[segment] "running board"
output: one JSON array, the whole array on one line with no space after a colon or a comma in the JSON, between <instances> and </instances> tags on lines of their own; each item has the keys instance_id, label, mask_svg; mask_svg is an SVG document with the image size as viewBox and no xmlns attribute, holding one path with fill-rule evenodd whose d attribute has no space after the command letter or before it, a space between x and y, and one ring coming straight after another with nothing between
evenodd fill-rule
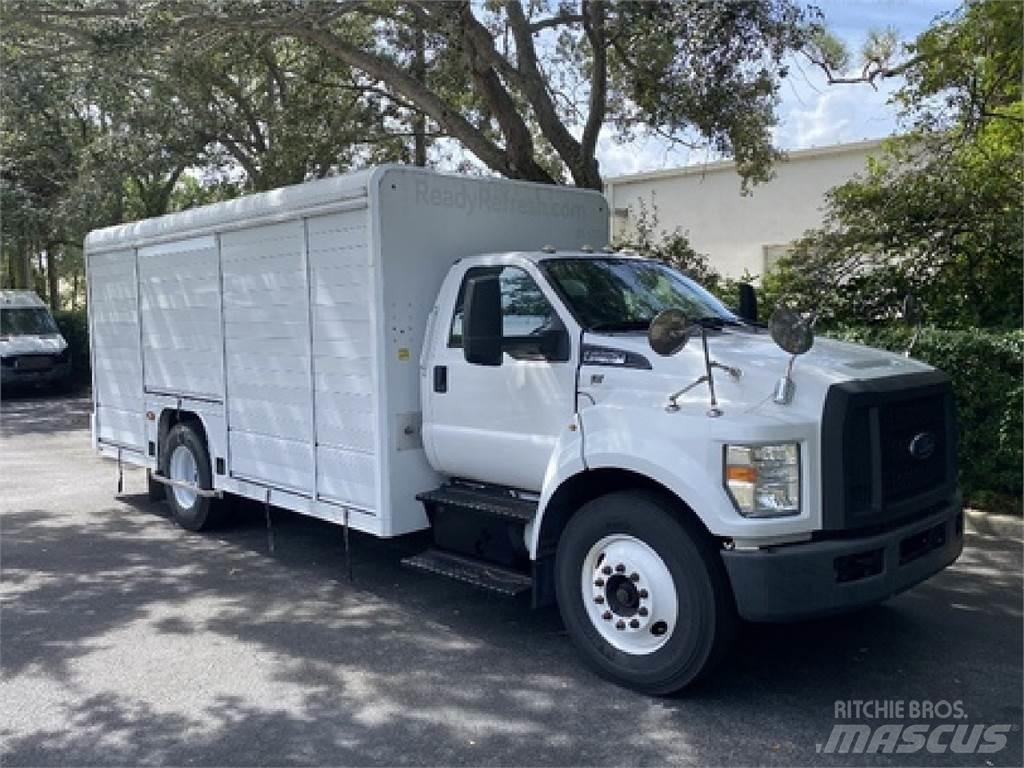
<instances>
[{"instance_id":1,"label":"running board","mask_svg":"<svg viewBox=\"0 0 1024 768\"><path fill-rule=\"evenodd\" d=\"M537 510L537 502L511 494L507 489L484 487L475 487L464 484L448 483L434 490L417 494L416 498L425 504L428 510L449 510L459 513L468 512L514 524L525 525L533 521Z\"/></svg>"},{"instance_id":2,"label":"running board","mask_svg":"<svg viewBox=\"0 0 1024 768\"><path fill-rule=\"evenodd\" d=\"M530 576L516 571L462 555L433 548L402 560L402 564L414 570L440 575L481 589L508 597L516 597L532 590L533 582Z\"/></svg>"}]
</instances>

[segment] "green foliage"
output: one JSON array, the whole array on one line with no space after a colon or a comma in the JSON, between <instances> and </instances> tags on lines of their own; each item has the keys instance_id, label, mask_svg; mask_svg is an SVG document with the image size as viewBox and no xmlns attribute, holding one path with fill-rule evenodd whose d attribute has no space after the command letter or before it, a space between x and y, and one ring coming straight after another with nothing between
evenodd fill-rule
<instances>
[{"instance_id":1,"label":"green foliage","mask_svg":"<svg viewBox=\"0 0 1024 768\"><path fill-rule=\"evenodd\" d=\"M959 463L961 484L968 502L983 506L991 505L993 495L1015 496L1018 512L1022 486L1024 427L1021 422L1024 411L1024 330L1000 332L969 330L943 330L927 327L921 329L911 352L912 356L940 369L952 377L960 428ZM904 326L884 327L850 327L838 329L830 333L833 337L903 353L910 346L915 330Z\"/></svg>"},{"instance_id":2,"label":"green foliage","mask_svg":"<svg viewBox=\"0 0 1024 768\"><path fill-rule=\"evenodd\" d=\"M612 100L620 108L610 116L624 133L638 127L672 138L699 137L722 155L734 157L746 189L747 180L764 181L771 177L771 168L777 154L770 141L780 81L788 75L787 52L804 46L816 28L807 24L806 13L796 5L783 0L723 3L698 0L651 1L617 3L610 23Z\"/></svg>"},{"instance_id":3,"label":"green foliage","mask_svg":"<svg viewBox=\"0 0 1024 768\"><path fill-rule=\"evenodd\" d=\"M1001 2L967 3L959 13L925 31L909 49L910 58L897 69L907 80L896 96L913 131L887 143L884 155L870 164L865 174L829 192L824 227L808 233L764 281L766 292L801 307L816 308L822 325L849 323L883 324L898 317L903 297L910 292L920 300L927 322L946 328L1019 328L1024 320L1022 297L1024 237L1021 191L1024 186L1024 103L1020 89L1024 71L1024 37L1021 32L1019 5ZM873 44L882 48L887 42L879 37Z\"/></svg>"},{"instance_id":4,"label":"green foliage","mask_svg":"<svg viewBox=\"0 0 1024 768\"><path fill-rule=\"evenodd\" d=\"M80 310L67 310L53 312L54 318L62 335L68 344L72 355L72 382L76 385L84 385L90 382L90 354L88 324L86 309Z\"/></svg>"},{"instance_id":5,"label":"green foliage","mask_svg":"<svg viewBox=\"0 0 1024 768\"><path fill-rule=\"evenodd\" d=\"M629 237L620 239L615 243L616 247L632 251L644 256L660 260L690 277L712 292L719 290L722 277L711 265L708 255L697 252L690 243L686 233L678 228L670 232L658 228L659 215L656 196L653 192L649 206L643 199L638 199L634 225Z\"/></svg>"}]
</instances>

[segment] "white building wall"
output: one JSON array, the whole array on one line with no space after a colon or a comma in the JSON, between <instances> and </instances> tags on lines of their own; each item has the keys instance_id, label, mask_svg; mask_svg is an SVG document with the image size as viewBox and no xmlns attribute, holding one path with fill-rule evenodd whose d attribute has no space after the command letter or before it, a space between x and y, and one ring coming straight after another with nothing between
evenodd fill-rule
<instances>
[{"instance_id":1,"label":"white building wall","mask_svg":"<svg viewBox=\"0 0 1024 768\"><path fill-rule=\"evenodd\" d=\"M829 189L865 171L868 157L880 153L880 141L874 140L792 152L775 166L776 176L769 182L753 187L752 195L744 196L740 194L740 179L731 161L611 178L606 182L606 192L612 217L612 235L615 242L627 241L634 232L641 198L650 210L652 201L657 208L657 234L670 233L678 229L686 233L695 249L709 256L712 265L725 276L740 277L745 271L758 276L795 240L807 230L819 226L823 222L824 196Z\"/></svg>"}]
</instances>

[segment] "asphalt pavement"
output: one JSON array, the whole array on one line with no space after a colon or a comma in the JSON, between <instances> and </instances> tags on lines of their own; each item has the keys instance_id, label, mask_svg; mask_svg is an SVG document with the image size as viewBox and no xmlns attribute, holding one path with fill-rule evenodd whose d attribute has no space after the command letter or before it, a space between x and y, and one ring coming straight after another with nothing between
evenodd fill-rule
<instances>
[{"instance_id":1,"label":"asphalt pavement","mask_svg":"<svg viewBox=\"0 0 1024 768\"><path fill-rule=\"evenodd\" d=\"M341 529L280 510L273 513L275 551L271 556L261 506L236 503L228 527L209 534L189 534L170 523L161 504L148 501L143 472L127 471L124 494L116 495L116 466L91 452L88 430L89 402L82 398L25 397L0 404L0 670L0 762L9 765L1022 765L1022 549L1019 536L968 534L964 554L954 567L885 604L850 616L789 625L746 625L731 658L710 682L669 699L640 696L596 678L577 658L555 610L534 611L454 583L404 570L398 561L427 544L423 535L388 541L352 535L352 582L347 579ZM931 729L946 722L999 727L1006 745L987 754L977 747L954 753L947 734L935 741L943 751L873 747L839 753L827 743L836 723L920 723ZM889 708L844 720L836 715L864 700ZM930 717L909 717L912 702L930 707ZM959 703L959 715L948 715L942 703Z\"/></svg>"}]
</instances>

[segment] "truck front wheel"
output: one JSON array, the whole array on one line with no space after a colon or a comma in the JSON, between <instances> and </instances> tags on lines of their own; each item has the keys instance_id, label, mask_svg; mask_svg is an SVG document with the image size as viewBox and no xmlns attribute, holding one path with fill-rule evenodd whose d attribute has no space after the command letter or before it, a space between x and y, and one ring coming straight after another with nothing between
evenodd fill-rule
<instances>
[{"instance_id":1,"label":"truck front wheel","mask_svg":"<svg viewBox=\"0 0 1024 768\"><path fill-rule=\"evenodd\" d=\"M670 694L710 672L728 649L736 624L735 607L721 560L709 537L696 524L673 511L670 500L649 491L622 491L591 500L572 517L559 542L556 560L558 605L566 628L584 657L600 674L621 684L649 694Z\"/></svg>"},{"instance_id":2,"label":"truck front wheel","mask_svg":"<svg viewBox=\"0 0 1024 768\"><path fill-rule=\"evenodd\" d=\"M191 531L200 531L212 527L217 521L217 509L213 499L208 496L203 496L188 488L185 484L204 489L212 489L212 475L208 451L202 437L186 423L179 423L170 430L164 443L162 454L162 474L179 484L166 486L166 498L176 522L182 527Z\"/></svg>"}]
</instances>

